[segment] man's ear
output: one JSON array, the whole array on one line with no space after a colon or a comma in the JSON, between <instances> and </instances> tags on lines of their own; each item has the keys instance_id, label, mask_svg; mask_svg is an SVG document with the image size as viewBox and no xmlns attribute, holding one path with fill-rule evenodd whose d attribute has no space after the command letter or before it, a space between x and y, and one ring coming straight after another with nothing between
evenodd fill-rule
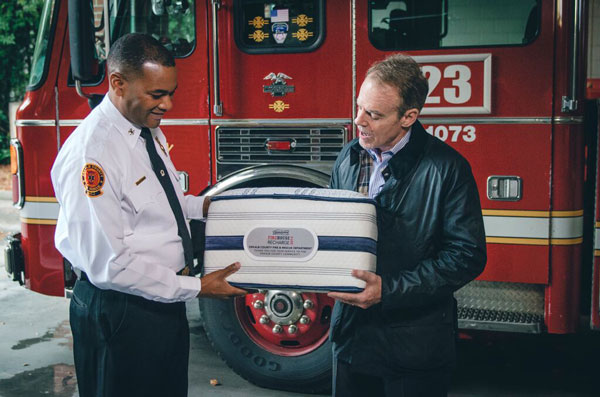
<instances>
[{"instance_id":1,"label":"man's ear","mask_svg":"<svg viewBox=\"0 0 600 397\"><path fill-rule=\"evenodd\" d=\"M400 123L403 128L410 128L416 121L420 112L419 111L419 110L415 108L412 108L407 110L401 118Z\"/></svg>"},{"instance_id":2,"label":"man's ear","mask_svg":"<svg viewBox=\"0 0 600 397\"><path fill-rule=\"evenodd\" d=\"M112 91L118 96L123 96L124 87L127 85L127 81L125 80L123 75L119 72L114 72L110 73L109 78L109 82L111 90Z\"/></svg>"}]
</instances>

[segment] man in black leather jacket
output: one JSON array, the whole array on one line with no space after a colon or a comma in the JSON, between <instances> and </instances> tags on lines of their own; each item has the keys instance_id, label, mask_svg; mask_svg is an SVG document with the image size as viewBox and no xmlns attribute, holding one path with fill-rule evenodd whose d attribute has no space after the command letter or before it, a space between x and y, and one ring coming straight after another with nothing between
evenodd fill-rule
<instances>
[{"instance_id":1,"label":"man in black leather jacket","mask_svg":"<svg viewBox=\"0 0 600 397\"><path fill-rule=\"evenodd\" d=\"M366 281L366 287L362 293L329 293L337 301L332 315L331 330L334 358L334 396L446 396L451 372L455 364L456 302L452 293L482 273L486 262L486 248L482 215L477 188L468 162L451 147L428 134L417 119L428 92L428 83L413 58L397 54L371 66L358 95L356 123L359 137L344 147L337 160L332 173L331 188L361 191L375 199L378 209L377 273L355 270L352 275Z\"/></svg>"}]
</instances>

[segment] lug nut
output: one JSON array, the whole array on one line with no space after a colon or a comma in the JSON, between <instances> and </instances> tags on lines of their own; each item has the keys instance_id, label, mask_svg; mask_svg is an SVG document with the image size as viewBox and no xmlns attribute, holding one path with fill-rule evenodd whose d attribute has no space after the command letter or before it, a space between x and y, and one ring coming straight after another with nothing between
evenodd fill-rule
<instances>
[{"instance_id":1,"label":"lug nut","mask_svg":"<svg viewBox=\"0 0 600 397\"><path fill-rule=\"evenodd\" d=\"M272 332L275 334L281 333L282 332L282 328L281 325L277 324L272 328Z\"/></svg>"},{"instance_id":2,"label":"lug nut","mask_svg":"<svg viewBox=\"0 0 600 397\"><path fill-rule=\"evenodd\" d=\"M266 315L262 315L259 320L260 323L263 324L268 324L270 321L269 317Z\"/></svg>"},{"instance_id":3,"label":"lug nut","mask_svg":"<svg viewBox=\"0 0 600 397\"><path fill-rule=\"evenodd\" d=\"M312 301L307 299L307 300L304 301L303 305L304 309L309 309L313 308L314 305Z\"/></svg>"},{"instance_id":4,"label":"lug nut","mask_svg":"<svg viewBox=\"0 0 600 397\"><path fill-rule=\"evenodd\" d=\"M253 307L256 309L261 309L265 306L264 305L263 301L257 300L253 303Z\"/></svg>"},{"instance_id":5,"label":"lug nut","mask_svg":"<svg viewBox=\"0 0 600 397\"><path fill-rule=\"evenodd\" d=\"M310 322L310 318L308 316L304 315L299 319L301 320L299 320L301 324L308 324Z\"/></svg>"},{"instance_id":6,"label":"lug nut","mask_svg":"<svg viewBox=\"0 0 600 397\"><path fill-rule=\"evenodd\" d=\"M295 334L297 331L297 326L292 324L288 328L288 333L291 334Z\"/></svg>"}]
</instances>

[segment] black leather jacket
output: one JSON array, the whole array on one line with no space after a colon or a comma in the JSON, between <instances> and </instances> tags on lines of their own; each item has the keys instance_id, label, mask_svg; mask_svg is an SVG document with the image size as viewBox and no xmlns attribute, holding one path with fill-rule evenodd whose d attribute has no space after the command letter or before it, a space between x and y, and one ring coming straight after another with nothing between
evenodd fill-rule
<instances>
[{"instance_id":1,"label":"black leather jacket","mask_svg":"<svg viewBox=\"0 0 600 397\"><path fill-rule=\"evenodd\" d=\"M478 191L468 162L450 146L428 134L418 121L413 125L410 139L406 146L390 159L388 166L389 176L376 200L378 208L378 233L377 272L382 278L382 302L366 310L337 303L332 314L331 340L335 343L333 351L345 360L372 367L379 375L382 368L392 366L408 369L426 369L451 365L454 359L454 336L456 313L453 292L475 278L483 271L486 261L485 235ZM334 166L330 187L336 189L357 190L360 145L357 138L343 148Z\"/></svg>"}]
</instances>

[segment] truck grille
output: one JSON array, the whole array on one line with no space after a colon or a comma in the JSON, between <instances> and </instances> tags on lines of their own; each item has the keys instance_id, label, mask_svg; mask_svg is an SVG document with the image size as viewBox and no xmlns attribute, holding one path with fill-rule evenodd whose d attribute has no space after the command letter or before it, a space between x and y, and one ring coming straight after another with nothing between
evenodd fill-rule
<instances>
[{"instance_id":1,"label":"truck grille","mask_svg":"<svg viewBox=\"0 0 600 397\"><path fill-rule=\"evenodd\" d=\"M216 132L217 170L219 179L232 172L248 166L267 163L272 164L297 164L318 169L326 168L328 173L345 142L346 128L241 128L219 127ZM275 148L270 149L271 143Z\"/></svg>"}]
</instances>

